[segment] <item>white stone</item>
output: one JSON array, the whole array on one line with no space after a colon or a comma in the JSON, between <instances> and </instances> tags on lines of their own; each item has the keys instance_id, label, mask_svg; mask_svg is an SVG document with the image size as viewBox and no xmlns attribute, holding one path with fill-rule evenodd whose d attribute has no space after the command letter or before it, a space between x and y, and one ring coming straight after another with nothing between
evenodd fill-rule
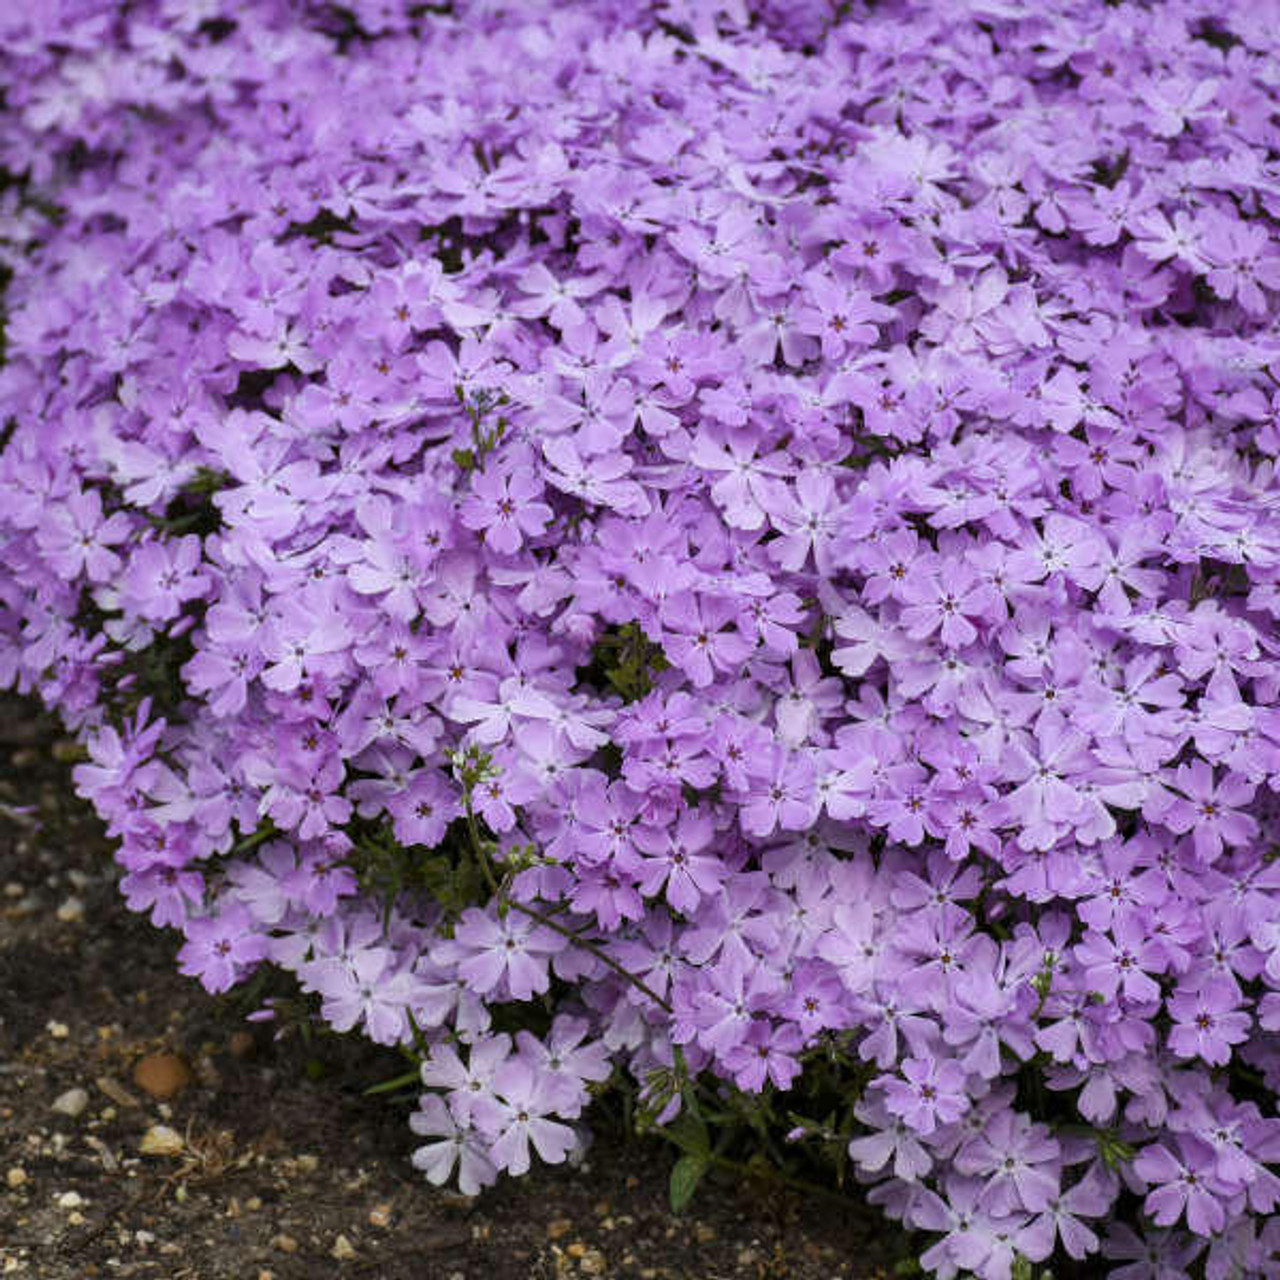
<instances>
[{"instance_id":1,"label":"white stone","mask_svg":"<svg viewBox=\"0 0 1280 1280\"><path fill-rule=\"evenodd\" d=\"M89 1102L89 1094L82 1088L76 1087L62 1093L52 1104L52 1111L73 1118L80 1116L85 1110Z\"/></svg>"},{"instance_id":2,"label":"white stone","mask_svg":"<svg viewBox=\"0 0 1280 1280\"><path fill-rule=\"evenodd\" d=\"M181 1153L184 1147L183 1137L167 1125L154 1125L147 1130L140 1141L139 1150L143 1155L162 1156L175 1156Z\"/></svg>"},{"instance_id":3,"label":"white stone","mask_svg":"<svg viewBox=\"0 0 1280 1280\"><path fill-rule=\"evenodd\" d=\"M83 920L85 915L85 907L83 901L75 896L70 896L56 909L56 916L59 921L65 923L75 923Z\"/></svg>"}]
</instances>

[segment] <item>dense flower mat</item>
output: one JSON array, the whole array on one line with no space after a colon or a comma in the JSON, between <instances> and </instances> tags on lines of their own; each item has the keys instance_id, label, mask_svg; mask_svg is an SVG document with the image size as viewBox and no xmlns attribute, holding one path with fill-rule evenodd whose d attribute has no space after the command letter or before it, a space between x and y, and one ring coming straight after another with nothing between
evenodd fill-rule
<instances>
[{"instance_id":1,"label":"dense flower mat","mask_svg":"<svg viewBox=\"0 0 1280 1280\"><path fill-rule=\"evenodd\" d=\"M185 934L183 969L222 991L268 960L294 973L328 1023L421 1056L420 1167L468 1191L576 1149L584 1105L612 1072L679 1142L678 1199L714 1161L699 1097L782 1120L793 1149L845 1159L889 1215L927 1233L925 1267L998 1280L1064 1254L1125 1279L1280 1275L1280 894L1275 795L1280 772L1280 340L1275 329L1280 278L1280 7L1264 0L1079 0L551 2L53 1L0 5L7 363L0 375L0 682L37 692L84 736L79 785L112 827L130 905Z\"/></svg>"}]
</instances>

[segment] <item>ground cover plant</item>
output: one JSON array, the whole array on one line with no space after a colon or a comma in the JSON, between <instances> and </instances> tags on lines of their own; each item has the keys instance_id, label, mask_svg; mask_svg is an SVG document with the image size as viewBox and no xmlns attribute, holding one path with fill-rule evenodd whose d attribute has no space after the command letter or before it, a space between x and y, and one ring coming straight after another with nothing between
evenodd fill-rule
<instances>
[{"instance_id":1,"label":"ground cover plant","mask_svg":"<svg viewBox=\"0 0 1280 1280\"><path fill-rule=\"evenodd\" d=\"M130 905L185 935L181 967L218 992L272 967L292 973L324 1023L406 1052L423 1172L468 1192L582 1149L591 1096L614 1089L680 1151L670 1190L679 1205L716 1164L849 1185L926 1238L925 1269L995 1280L1073 1261L1124 1279L1280 1275L1280 873L1274 840L1280 757L1280 566L1277 71L1275 5L986 0L951 3L368 3L61 2L0 17L7 327L0 391L0 681L40 695L86 743L77 783L112 828Z\"/></svg>"}]
</instances>

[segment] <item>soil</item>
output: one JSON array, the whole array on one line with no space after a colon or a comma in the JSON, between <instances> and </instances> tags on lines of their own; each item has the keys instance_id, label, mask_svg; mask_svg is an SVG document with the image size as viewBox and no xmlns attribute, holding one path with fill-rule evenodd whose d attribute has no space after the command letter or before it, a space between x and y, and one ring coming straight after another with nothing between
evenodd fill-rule
<instances>
[{"instance_id":1,"label":"soil","mask_svg":"<svg viewBox=\"0 0 1280 1280\"><path fill-rule=\"evenodd\" d=\"M246 1022L244 1001L211 997L175 969L175 936L128 912L118 892L109 841L71 790L64 762L71 744L27 702L0 698L0 1275L46 1280L141 1277L169 1280L309 1280L318 1276L375 1280L545 1280L595 1276L669 1280L885 1280L911 1249L873 1210L850 1196L846 1208L755 1184L709 1181L680 1216L666 1205L671 1148L632 1137L606 1115L580 1167L541 1167L471 1199L430 1187L409 1163L415 1140L405 1120L412 1099L364 1095L365 1088L403 1073L404 1059L347 1037L273 1039L270 1028ZM132 1078L138 1061L156 1053L178 1054L191 1066L192 1082L165 1102L151 1095ZM163 1125L174 1154L141 1154L142 1138Z\"/></svg>"}]
</instances>

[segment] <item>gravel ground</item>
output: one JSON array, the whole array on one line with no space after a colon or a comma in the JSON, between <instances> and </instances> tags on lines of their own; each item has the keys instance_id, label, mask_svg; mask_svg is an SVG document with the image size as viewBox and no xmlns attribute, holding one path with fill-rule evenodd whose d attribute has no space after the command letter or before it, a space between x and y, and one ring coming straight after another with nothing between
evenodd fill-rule
<instances>
[{"instance_id":1,"label":"gravel ground","mask_svg":"<svg viewBox=\"0 0 1280 1280\"><path fill-rule=\"evenodd\" d=\"M173 939L128 912L118 896L108 843L67 787L64 744L26 704L0 701L0 1275L46 1280L149 1276L158 1280L306 1280L322 1276L413 1280L529 1280L598 1275L663 1280L887 1280L910 1247L854 1198L834 1209L770 1187L710 1182L680 1217L665 1205L671 1153L661 1144L630 1139L606 1121L580 1168L544 1168L471 1199L430 1188L410 1167L406 1103L362 1096L364 1089L403 1070L402 1059L345 1038L273 1041L231 998L213 999L175 971Z\"/></svg>"}]
</instances>

